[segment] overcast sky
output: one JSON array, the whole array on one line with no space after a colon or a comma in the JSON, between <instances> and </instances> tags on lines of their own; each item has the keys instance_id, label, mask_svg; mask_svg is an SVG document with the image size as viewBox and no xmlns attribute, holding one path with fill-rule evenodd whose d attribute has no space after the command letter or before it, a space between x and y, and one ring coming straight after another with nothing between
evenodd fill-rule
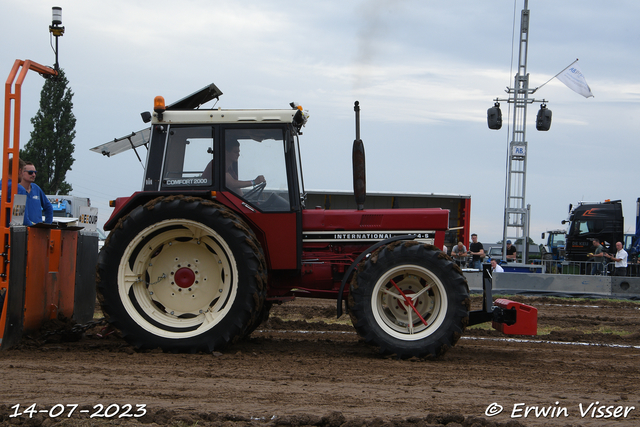
<instances>
[{"instance_id":1,"label":"overcast sky","mask_svg":"<svg viewBox=\"0 0 640 427\"><path fill-rule=\"evenodd\" d=\"M168 104L212 82L224 92L217 106L224 108L287 108L291 100L300 103L311 115L301 140L306 188L351 190L351 146L354 136L353 101L361 104L361 135L366 147L368 191L470 194L472 199L471 226L481 242L492 243L502 239L507 150L510 137L507 104L503 103L504 124L501 131L488 130L485 113L496 97L506 98L505 88L512 85L517 63L512 61L512 36L518 33L523 0L459 1L392 0L295 2L285 1L113 1L64 0L53 3L31 0L4 3L4 40L0 54L0 75L8 76L15 59L29 59L48 66L55 63L48 30L52 6L61 6L65 33L59 40L59 60L74 93L74 113L77 118L75 164L67 176L76 196L90 197L103 225L110 213L107 201L141 189L143 169L131 151L107 159L88 149L145 127L139 113L151 110L154 96L163 94ZM640 28L640 1L606 2L591 0L531 0L528 66L531 87L538 87L576 59L595 97L586 99L554 79L532 97L547 100L554 117L549 133L535 130L536 104L529 109L527 132L528 150L526 203L531 205L531 236L540 243L540 232L561 227L570 202L622 199L627 232L634 232L639 175L637 171L640 122ZM43 78L31 72L23 85L21 144L27 144L32 127L29 120L37 111Z\"/></svg>"}]
</instances>

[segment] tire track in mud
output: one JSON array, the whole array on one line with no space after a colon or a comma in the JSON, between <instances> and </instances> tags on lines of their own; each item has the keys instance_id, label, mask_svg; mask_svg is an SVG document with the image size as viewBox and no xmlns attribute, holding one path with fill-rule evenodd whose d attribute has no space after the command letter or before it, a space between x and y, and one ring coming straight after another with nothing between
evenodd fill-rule
<instances>
[{"instance_id":1,"label":"tire track in mud","mask_svg":"<svg viewBox=\"0 0 640 427\"><path fill-rule=\"evenodd\" d=\"M606 421L576 416L578 404L598 403L639 407L626 420L610 421L614 425L640 425L640 367L638 363L638 313L633 303L590 301L585 304L563 304L535 299L521 301L538 307L540 327L559 328L539 337L507 337L494 330L469 328L454 348L438 360L411 359L403 361L380 356L375 348L365 345L348 322L335 323L335 301L297 300L273 308L271 318L248 338L222 352L190 354L163 353L159 350L137 352L116 334L100 340L92 329L77 342L26 343L22 348L0 353L0 368L3 391L0 397L0 426L20 425L49 426L131 425L212 426L377 426L497 426L566 425L603 426ZM81 405L146 403L150 415L141 422L79 418L48 420L43 417L34 420L7 418L12 405L38 402L48 409L59 403L77 403ZM540 407L557 404L571 409L571 417L565 420L533 419L517 421L506 413L487 418L484 411L495 402L507 408L521 402ZM612 333L583 333L600 327L589 323L601 323L634 333L623 337Z\"/></svg>"}]
</instances>

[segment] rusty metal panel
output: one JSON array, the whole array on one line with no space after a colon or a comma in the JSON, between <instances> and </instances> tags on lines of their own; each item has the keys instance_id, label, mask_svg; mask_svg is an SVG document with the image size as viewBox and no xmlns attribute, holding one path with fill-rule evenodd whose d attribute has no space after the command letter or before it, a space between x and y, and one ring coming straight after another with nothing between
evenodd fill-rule
<instances>
[{"instance_id":1,"label":"rusty metal panel","mask_svg":"<svg viewBox=\"0 0 640 427\"><path fill-rule=\"evenodd\" d=\"M24 331L29 332L39 329L46 320L57 318L61 315L67 318L72 318L74 301L77 240L77 231L31 227L29 231L26 276L26 286L24 324Z\"/></svg>"},{"instance_id":2,"label":"rusty metal panel","mask_svg":"<svg viewBox=\"0 0 640 427\"><path fill-rule=\"evenodd\" d=\"M11 251L10 275L9 280L6 285L6 291L4 307L0 307L2 313L0 317L0 349L5 350L14 346L21 340L24 320L23 311L25 299L25 287L26 283L25 279L26 257L27 252L26 248L28 231L27 227L11 227L10 233Z\"/></svg>"},{"instance_id":3,"label":"rusty metal panel","mask_svg":"<svg viewBox=\"0 0 640 427\"><path fill-rule=\"evenodd\" d=\"M61 230L60 243L60 254L50 254L50 257L57 255L59 256L57 264L57 288L58 292L57 299L58 313L71 320L74 310L75 287L76 267L76 257L78 237L78 231ZM60 230L51 230L55 232Z\"/></svg>"},{"instance_id":4,"label":"rusty metal panel","mask_svg":"<svg viewBox=\"0 0 640 427\"><path fill-rule=\"evenodd\" d=\"M76 262L75 293L73 319L78 323L82 324L92 320L95 312L96 294L96 269L98 254L98 237L97 233L85 233L81 231L78 236L78 240Z\"/></svg>"},{"instance_id":5,"label":"rusty metal panel","mask_svg":"<svg viewBox=\"0 0 640 427\"><path fill-rule=\"evenodd\" d=\"M45 280L48 272L49 262L48 256L49 250L49 229L30 227L28 232L27 251L26 284L24 311L24 331L27 332L38 330L41 326L45 319L49 319L48 307L53 301L50 295L52 293L47 291Z\"/></svg>"}]
</instances>

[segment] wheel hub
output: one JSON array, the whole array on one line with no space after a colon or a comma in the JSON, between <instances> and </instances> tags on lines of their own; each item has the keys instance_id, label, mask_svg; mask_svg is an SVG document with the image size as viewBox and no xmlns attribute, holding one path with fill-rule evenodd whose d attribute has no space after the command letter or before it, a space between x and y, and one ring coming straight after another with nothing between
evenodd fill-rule
<instances>
[{"instance_id":1,"label":"wheel hub","mask_svg":"<svg viewBox=\"0 0 640 427\"><path fill-rule=\"evenodd\" d=\"M192 269L186 267L182 267L175 272L174 276L174 280L177 286L184 289L192 286L195 280L195 274Z\"/></svg>"},{"instance_id":2,"label":"wheel hub","mask_svg":"<svg viewBox=\"0 0 640 427\"><path fill-rule=\"evenodd\" d=\"M411 309L411 306L408 301L407 301L403 299L399 299L399 302L404 306L405 310L410 309ZM411 295L416 293L412 290L411 289L407 290L403 290L403 293L409 298L411 298Z\"/></svg>"},{"instance_id":3,"label":"wheel hub","mask_svg":"<svg viewBox=\"0 0 640 427\"><path fill-rule=\"evenodd\" d=\"M166 277L166 279L154 281L148 288L151 299L159 303L164 311L169 314L175 316L187 315L196 316L209 311L213 302L224 294L223 271L222 262L218 256L210 252L204 244L198 244L196 238L188 241L171 240L165 243L158 255L150 259L147 271L150 278ZM201 263L205 259L209 261L205 263Z\"/></svg>"},{"instance_id":4,"label":"wheel hub","mask_svg":"<svg viewBox=\"0 0 640 427\"><path fill-rule=\"evenodd\" d=\"M382 301L389 311L396 324L402 327L408 327L409 315L411 315L412 323L418 325L421 321L409 303L403 298L398 290L394 287L390 287L388 291L399 296L393 297L388 294L382 294ZM405 296L409 298L420 291L424 287L419 278L414 275L406 275L403 279L398 282L397 285ZM424 292L419 297L411 301L418 313L426 319L429 312L433 309L434 303L433 299L429 296L428 292Z\"/></svg>"}]
</instances>

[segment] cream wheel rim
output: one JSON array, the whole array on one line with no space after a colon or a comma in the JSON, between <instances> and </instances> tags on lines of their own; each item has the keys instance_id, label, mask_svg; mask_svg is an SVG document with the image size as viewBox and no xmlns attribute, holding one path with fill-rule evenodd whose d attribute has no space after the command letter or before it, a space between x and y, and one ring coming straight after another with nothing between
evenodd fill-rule
<instances>
[{"instance_id":1,"label":"cream wheel rim","mask_svg":"<svg viewBox=\"0 0 640 427\"><path fill-rule=\"evenodd\" d=\"M152 334L169 338L186 338L199 335L217 325L228 313L236 297L238 276L236 261L229 247L217 232L196 221L181 219L171 219L154 224L146 228L129 243L120 262L118 274L119 295L126 311L137 324Z\"/></svg>"},{"instance_id":2,"label":"cream wheel rim","mask_svg":"<svg viewBox=\"0 0 640 427\"><path fill-rule=\"evenodd\" d=\"M376 323L389 335L400 340L411 341L419 340L429 336L437 330L445 319L448 306L445 287L438 277L426 268L416 265L403 265L388 270L375 284L372 295L372 303L373 313Z\"/></svg>"}]
</instances>

